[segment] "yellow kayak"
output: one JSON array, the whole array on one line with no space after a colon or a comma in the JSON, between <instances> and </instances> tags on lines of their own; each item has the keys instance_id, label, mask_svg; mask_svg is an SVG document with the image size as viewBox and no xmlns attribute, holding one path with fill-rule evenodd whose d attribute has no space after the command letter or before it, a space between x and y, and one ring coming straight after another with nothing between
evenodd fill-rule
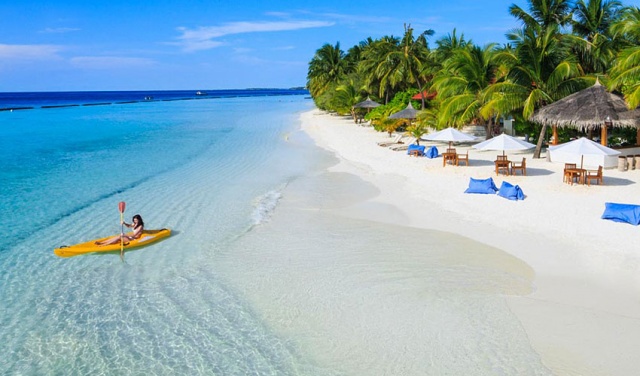
<instances>
[{"instance_id":1,"label":"yellow kayak","mask_svg":"<svg viewBox=\"0 0 640 376\"><path fill-rule=\"evenodd\" d=\"M82 243L70 246L63 246L54 250L54 254L60 257L70 257L88 253L103 252L109 252L120 251L121 247L121 243L101 246L94 244L118 235L113 235L108 237L97 239ZM170 236L172 230L168 229L162 229L158 230L144 230L140 238L132 240L125 244L124 249L125 251L146 246L162 239Z\"/></svg>"}]
</instances>

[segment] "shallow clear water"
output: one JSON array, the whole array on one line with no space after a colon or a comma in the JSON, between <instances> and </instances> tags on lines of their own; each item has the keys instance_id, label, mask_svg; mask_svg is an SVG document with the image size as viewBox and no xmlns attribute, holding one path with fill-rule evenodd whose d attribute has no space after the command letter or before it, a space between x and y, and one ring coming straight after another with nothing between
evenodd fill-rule
<instances>
[{"instance_id":1,"label":"shallow clear water","mask_svg":"<svg viewBox=\"0 0 640 376\"><path fill-rule=\"evenodd\" d=\"M0 113L1 225L4 235L0 241L0 353L0 374L41 374L291 374L307 367L287 342L275 336L244 300L219 280L213 257L229 242L246 232L266 211L274 204L259 197L277 189L307 168L300 150L287 146L286 137L295 127L299 112L310 108L310 102L300 97L266 97L153 103ZM127 253L124 266L114 254L60 259L53 255L53 248L120 232L118 202L127 202L126 218L140 212L148 228L173 228L175 235L159 244Z\"/></svg>"},{"instance_id":2,"label":"shallow clear water","mask_svg":"<svg viewBox=\"0 0 640 376\"><path fill-rule=\"evenodd\" d=\"M0 197L2 236L0 246L0 374L217 374L221 375L454 374L548 374L501 296L527 294L531 288L531 271L524 263L499 251L452 235L343 217L338 210L376 196L378 190L351 175L325 171L336 159L314 146L299 129L298 114L313 107L305 98L289 96L144 103L118 106L81 107L0 113ZM87 255L62 260L53 255L53 248L120 232L118 204L121 200L127 203L126 219L140 212L148 229L170 227L175 234L158 244L126 253L124 265L117 254Z\"/></svg>"}]
</instances>

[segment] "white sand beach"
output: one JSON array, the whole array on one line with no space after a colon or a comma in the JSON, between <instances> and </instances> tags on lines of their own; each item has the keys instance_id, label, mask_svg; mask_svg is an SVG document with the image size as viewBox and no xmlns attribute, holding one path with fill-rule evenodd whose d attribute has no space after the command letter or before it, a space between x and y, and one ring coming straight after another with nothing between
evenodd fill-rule
<instances>
[{"instance_id":1,"label":"white sand beach","mask_svg":"<svg viewBox=\"0 0 640 376\"><path fill-rule=\"evenodd\" d=\"M354 174L377 187L381 193L364 204L356 204L341 211L342 215L421 229L434 229L460 235L503 251L525 262L534 272L532 293L506 296L509 308L517 317L533 348L539 355L543 364L556 375L635 375L640 367L637 355L640 341L640 227L601 219L605 202L640 204L640 169L621 172L614 169L605 170L604 186L570 185L563 183L562 164L532 158L532 152L507 152L512 161L527 157L527 176L495 176L493 165L497 151L478 151L468 146L456 146L459 152L469 151L470 166L442 166L442 158L410 157L403 151L393 151L376 143L391 140L387 134L374 131L372 127L358 126L350 118L329 115L316 109L302 114L302 127L319 146L335 153L340 161L331 171ZM510 201L495 195L464 194L470 178L493 178L497 186L504 180L521 187L527 198L523 201ZM441 152L448 146L442 143L424 142L425 145L436 145ZM406 341L421 341L415 335ZM380 301L380 306L385 307L391 302ZM386 299L383 294L376 299Z\"/></svg>"}]
</instances>

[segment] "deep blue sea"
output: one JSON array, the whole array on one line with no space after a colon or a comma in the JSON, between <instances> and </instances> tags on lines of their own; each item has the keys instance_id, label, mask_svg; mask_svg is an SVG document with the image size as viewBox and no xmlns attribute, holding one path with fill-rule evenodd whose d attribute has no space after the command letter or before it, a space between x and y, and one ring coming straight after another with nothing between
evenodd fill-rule
<instances>
[{"instance_id":1,"label":"deep blue sea","mask_svg":"<svg viewBox=\"0 0 640 376\"><path fill-rule=\"evenodd\" d=\"M20 92L16 93L6 92L0 92L0 111L29 109L103 105L118 104L126 104L142 102L224 98L293 95L308 95L308 91L297 89L246 89L242 90L173 90L155 91L151 90L145 91L98 91L76 92Z\"/></svg>"}]
</instances>

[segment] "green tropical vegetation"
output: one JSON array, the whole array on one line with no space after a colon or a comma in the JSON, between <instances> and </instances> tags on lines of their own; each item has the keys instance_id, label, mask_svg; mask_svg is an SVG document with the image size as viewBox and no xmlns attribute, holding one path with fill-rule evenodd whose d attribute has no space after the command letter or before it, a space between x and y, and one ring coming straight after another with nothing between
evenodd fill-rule
<instances>
[{"instance_id":1,"label":"green tropical vegetation","mask_svg":"<svg viewBox=\"0 0 640 376\"><path fill-rule=\"evenodd\" d=\"M471 124L484 127L489 139L502 119L515 119L515 129L520 134L538 138L534 157L539 157L541 147L550 135L550 130L528 120L537 109L592 85L598 80L611 91L623 95L631 111L640 105L640 8L625 5L619 0L528 0L526 10L513 3L507 11L519 21L520 27L506 32L507 43L500 45L495 43L479 46L456 30L435 41L432 49L429 43L434 34L433 30L417 30L405 24L403 36L386 35L378 39L369 38L343 52L338 41L335 45L327 44L318 49L309 64L307 86L318 108L369 120L377 130L391 133L400 130L418 139L430 129L441 129L451 126L459 128ZM412 123L387 117L405 108L413 98L413 107L422 111ZM373 109L354 109L353 105L369 98L383 105ZM561 129L558 134L562 142L580 131L573 129ZM632 131L622 129L611 135L612 139L627 137Z\"/></svg>"}]
</instances>

